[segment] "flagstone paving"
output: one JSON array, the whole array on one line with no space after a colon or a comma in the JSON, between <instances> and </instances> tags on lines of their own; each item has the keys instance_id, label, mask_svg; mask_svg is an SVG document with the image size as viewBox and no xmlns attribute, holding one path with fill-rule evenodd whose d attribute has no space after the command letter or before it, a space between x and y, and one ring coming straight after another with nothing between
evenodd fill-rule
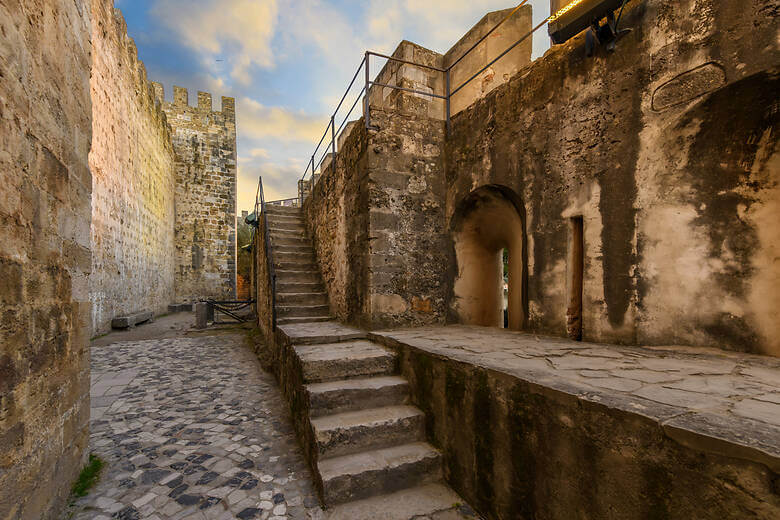
<instances>
[{"instance_id":1,"label":"flagstone paving","mask_svg":"<svg viewBox=\"0 0 780 520\"><path fill-rule=\"evenodd\" d=\"M153 519L318 519L323 517L282 397L272 377L262 370L240 334L125 342L92 348L92 406L90 450L108 463L97 486L71 509L74 519L118 520Z\"/></svg>"}]
</instances>

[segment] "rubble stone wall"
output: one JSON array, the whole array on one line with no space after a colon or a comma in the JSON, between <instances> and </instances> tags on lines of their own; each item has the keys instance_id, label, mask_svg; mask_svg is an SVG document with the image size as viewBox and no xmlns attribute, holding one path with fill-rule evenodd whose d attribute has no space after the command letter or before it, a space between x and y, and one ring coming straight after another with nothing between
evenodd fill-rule
<instances>
[{"instance_id":1,"label":"rubble stone wall","mask_svg":"<svg viewBox=\"0 0 780 520\"><path fill-rule=\"evenodd\" d=\"M199 91L197 106L190 106L186 89L174 86L174 102L162 102L172 129L172 138L175 156L176 191L175 228L175 299L181 302L197 300L201 298L234 299L236 292L236 205L237 183L235 104L234 98L222 97L222 111L213 111L211 94ZM155 83L158 99L163 100L163 86Z\"/></svg>"},{"instance_id":2,"label":"rubble stone wall","mask_svg":"<svg viewBox=\"0 0 780 520\"><path fill-rule=\"evenodd\" d=\"M368 221L368 136L363 118L352 127L350 134L343 140L337 158L327 166L318 178L311 193L304 202L303 210L307 231L311 236L321 274L328 294L331 313L343 322L362 323L368 313Z\"/></svg>"},{"instance_id":3,"label":"rubble stone wall","mask_svg":"<svg viewBox=\"0 0 780 520\"><path fill-rule=\"evenodd\" d=\"M447 145L447 219L457 219L461 203L477 188L492 184L512 191L524 210L528 257L526 330L561 335L566 334L569 231L569 219L581 216L584 226L583 336L586 340L636 344L704 345L780 356L778 251L780 247L780 163L777 134L778 53L776 42L777 8L763 0L740 3L705 0L673 2L648 0L628 3L620 25L633 31L619 41L614 54L600 47L592 58L585 57L583 34L551 50L512 79L454 117ZM450 296L451 321L459 321L457 297Z\"/></svg>"},{"instance_id":4,"label":"rubble stone wall","mask_svg":"<svg viewBox=\"0 0 780 520\"><path fill-rule=\"evenodd\" d=\"M89 407L89 363L88 340L90 313L88 277L91 268L90 231L92 181L88 161L92 130L90 90L90 5L83 1L28 0L23 2L0 1L0 198L0 430L0 520L36 520L57 518L87 454Z\"/></svg>"},{"instance_id":5,"label":"rubble stone wall","mask_svg":"<svg viewBox=\"0 0 780 520\"><path fill-rule=\"evenodd\" d=\"M92 273L90 279L90 299L92 303L92 334L110 331L112 317L142 310L165 313L174 292L174 210L175 182L173 148L167 119L147 79L144 65L138 58L134 42L127 34L125 22L120 11L112 7L113 1L92 0L93 21L92 52L93 145L90 154L90 167L93 173L92 238Z\"/></svg>"}]
</instances>

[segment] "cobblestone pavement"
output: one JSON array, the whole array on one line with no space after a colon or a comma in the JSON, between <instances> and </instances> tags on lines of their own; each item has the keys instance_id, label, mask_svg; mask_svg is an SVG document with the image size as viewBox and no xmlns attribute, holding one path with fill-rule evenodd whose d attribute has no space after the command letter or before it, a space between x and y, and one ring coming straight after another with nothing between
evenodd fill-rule
<instances>
[{"instance_id":1,"label":"cobblestone pavement","mask_svg":"<svg viewBox=\"0 0 780 520\"><path fill-rule=\"evenodd\" d=\"M323 517L281 395L271 375L264 373L240 334L127 342L92 348L92 408L90 449L107 462L98 485L71 509L74 519L238 519L318 519Z\"/></svg>"}]
</instances>

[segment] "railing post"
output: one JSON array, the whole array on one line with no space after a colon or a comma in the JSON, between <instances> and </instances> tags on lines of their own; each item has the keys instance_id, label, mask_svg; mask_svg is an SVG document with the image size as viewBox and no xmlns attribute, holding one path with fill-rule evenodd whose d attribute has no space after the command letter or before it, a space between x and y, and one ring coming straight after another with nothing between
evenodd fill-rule
<instances>
[{"instance_id":1,"label":"railing post","mask_svg":"<svg viewBox=\"0 0 780 520\"><path fill-rule=\"evenodd\" d=\"M370 55L368 51L366 51L365 56L365 83L364 106L364 117L365 121L366 129L370 129L371 127L370 121L369 94L370 72Z\"/></svg>"}]
</instances>

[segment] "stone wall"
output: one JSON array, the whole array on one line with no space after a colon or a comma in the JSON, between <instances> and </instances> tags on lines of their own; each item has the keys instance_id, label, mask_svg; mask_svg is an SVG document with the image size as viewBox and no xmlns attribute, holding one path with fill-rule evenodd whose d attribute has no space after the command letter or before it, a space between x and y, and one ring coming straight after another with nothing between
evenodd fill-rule
<instances>
[{"instance_id":1,"label":"stone wall","mask_svg":"<svg viewBox=\"0 0 780 520\"><path fill-rule=\"evenodd\" d=\"M93 173L92 236L92 273L90 277L90 299L92 303L92 333L96 334L110 330L111 319L116 316L141 310L151 310L157 313L165 312L174 292L174 203L175 180L170 130L163 112L146 77L145 67L138 59L135 44L127 34L124 20L119 10L112 7L113 1L93 0L92 55L93 143L90 155L90 167Z\"/></svg>"},{"instance_id":2,"label":"stone wall","mask_svg":"<svg viewBox=\"0 0 780 520\"><path fill-rule=\"evenodd\" d=\"M234 299L236 291L236 205L237 183L235 107L234 98L222 97L222 111L213 111L211 94L199 91L197 107L190 106L186 89L174 86L174 102L162 102L171 127L175 157L176 189L175 232L175 296L177 301L193 301L203 298ZM158 99L164 100L162 84L155 84Z\"/></svg>"},{"instance_id":3,"label":"stone wall","mask_svg":"<svg viewBox=\"0 0 780 520\"><path fill-rule=\"evenodd\" d=\"M318 178L311 193L304 203L303 213L308 233L311 237L324 283L328 293L331 313L343 322L363 322L368 312L368 211L368 135L362 118L342 141L336 159L327 166Z\"/></svg>"},{"instance_id":4,"label":"stone wall","mask_svg":"<svg viewBox=\"0 0 780 520\"><path fill-rule=\"evenodd\" d=\"M709 345L758 353L780 354L777 312L780 287L776 258L780 242L780 201L776 96L778 81L776 35L777 8L762 0L743 3L686 0L673 3L651 0L628 3L621 24L634 30L620 42L614 54L600 48L593 58L585 58L583 35L553 49L502 86L454 117L447 145L447 219L457 219L460 204L479 186L496 185L511 190L522 205L527 233L527 330L562 335L566 334L569 231L570 217L582 217L584 224L583 338L620 343ZM451 321L459 321L457 298L450 297Z\"/></svg>"},{"instance_id":5,"label":"stone wall","mask_svg":"<svg viewBox=\"0 0 780 520\"><path fill-rule=\"evenodd\" d=\"M444 190L443 163L445 124L442 120L428 117L424 110L430 101L416 98L423 114L408 110L388 110L372 107L371 121L378 129L369 133L368 162L369 202L368 215L369 223L368 276L370 307L365 318L360 324L372 329L390 326L414 326L443 322L446 314L446 285L441 282L448 260L448 241L444 215L445 203L441 196ZM403 104L408 108L412 99ZM403 93L402 98L414 97Z\"/></svg>"},{"instance_id":6,"label":"stone wall","mask_svg":"<svg viewBox=\"0 0 780 520\"><path fill-rule=\"evenodd\" d=\"M369 328L403 324L427 324L443 320L446 311L444 285L430 282L447 258L442 194L444 190L442 154L445 125L443 101L420 94L412 94L387 87L373 86L370 92L371 129L367 130L363 118L340 137L336 161L328 163L317 180L313 191L304 204L305 220L313 241L318 261L329 296L331 310L340 320ZM441 72L389 61L376 78L376 82L440 94L443 88ZM398 58L441 68L442 56L409 42L402 42L394 54Z\"/></svg>"},{"instance_id":7,"label":"stone wall","mask_svg":"<svg viewBox=\"0 0 780 520\"><path fill-rule=\"evenodd\" d=\"M267 251L265 245L265 224L263 219L258 215L259 220L258 227L253 235L252 248L252 284L253 296L256 301L255 306L255 312L258 319L258 325L265 341L270 345L273 341L274 328L273 319L273 303L271 285L268 268Z\"/></svg>"},{"instance_id":8,"label":"stone wall","mask_svg":"<svg viewBox=\"0 0 780 520\"><path fill-rule=\"evenodd\" d=\"M450 91L455 91L482 68L531 30L532 26L532 5L525 5L518 10L481 43L465 54L481 38L516 8L512 8L488 13L444 55L443 64L450 69ZM530 62L533 39L529 37L484 71L452 96L450 110L453 116L500 85L505 83L521 69Z\"/></svg>"},{"instance_id":9,"label":"stone wall","mask_svg":"<svg viewBox=\"0 0 780 520\"><path fill-rule=\"evenodd\" d=\"M0 520L35 520L56 518L85 459L88 440L89 398L89 368L88 335L90 323L88 276L91 266L90 240L91 190L92 183L88 160L92 128L90 89L90 3L31 0L23 2L0 1L0 174L0 384Z\"/></svg>"}]
</instances>

